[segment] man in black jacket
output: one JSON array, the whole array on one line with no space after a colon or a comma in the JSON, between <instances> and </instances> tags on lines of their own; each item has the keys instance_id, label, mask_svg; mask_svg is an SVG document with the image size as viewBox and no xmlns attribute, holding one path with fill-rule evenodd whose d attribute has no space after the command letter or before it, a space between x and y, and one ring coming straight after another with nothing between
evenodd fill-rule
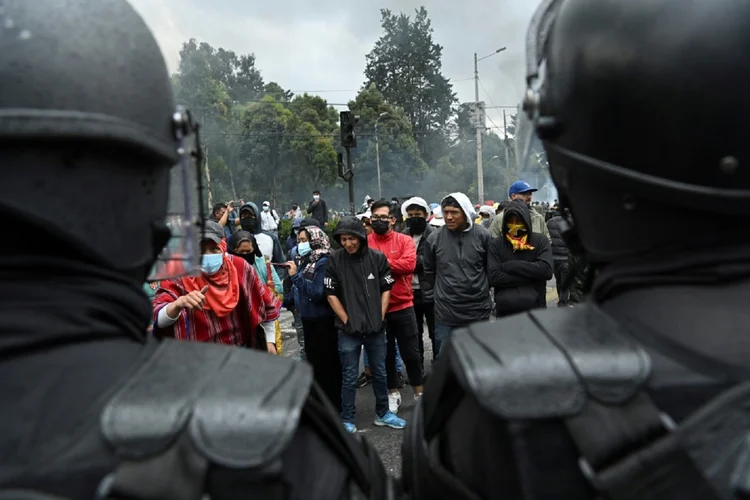
<instances>
[{"instance_id":1,"label":"man in black jacket","mask_svg":"<svg viewBox=\"0 0 750 500\"><path fill-rule=\"evenodd\" d=\"M425 293L431 293L434 299L435 323L433 350L436 356L440 356L442 345L450 339L454 330L476 322L488 320L492 311L492 304L487 276L487 261L488 249L491 238L487 230L481 226L473 224L474 209L466 195L459 192L448 194L440 203L446 224L433 232L426 241L423 256L423 275L425 279L420 281L420 285Z\"/></svg>"},{"instance_id":2,"label":"man in black jacket","mask_svg":"<svg viewBox=\"0 0 750 500\"><path fill-rule=\"evenodd\" d=\"M313 193L313 199L310 203L307 211L310 213L311 217L317 220L323 227L327 226L328 216L328 211L326 202L322 199L320 191L316 190Z\"/></svg>"},{"instance_id":3,"label":"man in black jacket","mask_svg":"<svg viewBox=\"0 0 750 500\"><path fill-rule=\"evenodd\" d=\"M331 254L324 279L324 283L329 303L336 315L339 332L339 350L342 368L342 404L341 419L347 431L351 433L356 432L355 419L356 409L355 405L357 377L362 346L367 352L373 381L372 385L376 403L376 418L373 425L403 429L407 423L389 411L385 364L386 354L385 318L390 298L390 291L394 282L388 261L384 254L368 247L366 231L361 221L355 217L349 216L341 220L333 236L342 247Z\"/></svg>"},{"instance_id":4,"label":"man in black jacket","mask_svg":"<svg viewBox=\"0 0 750 500\"><path fill-rule=\"evenodd\" d=\"M501 237L492 240L489 247L488 266L489 284L495 288L495 300L496 314L498 318L537 308L546 308L546 282L553 276L553 261L549 241L546 236L532 231L530 210L526 204L520 200L512 200L504 211L503 216Z\"/></svg>"},{"instance_id":5,"label":"man in black jacket","mask_svg":"<svg viewBox=\"0 0 750 500\"><path fill-rule=\"evenodd\" d=\"M555 0L542 2L527 34L526 93L516 124L519 170L539 165L537 156L527 152L533 143L543 146L562 206L571 210L574 224L567 237L573 257L583 256L595 275L588 299L577 307L536 310L469 327L442 352L405 436L403 481L412 499L617 500L721 500L748 498L750 443L750 327L747 310L750 299L750 183L748 127L750 64L750 1L686 2L682 0ZM641 139L637 148L632 147L633 134Z\"/></svg>"},{"instance_id":6,"label":"man in black jacket","mask_svg":"<svg viewBox=\"0 0 750 500\"><path fill-rule=\"evenodd\" d=\"M431 289L423 290L420 283L424 279L424 269L423 260L426 241L435 229L427 225L427 218L430 211L429 206L423 198L414 197L407 200L402 206L402 214L406 217L405 226L403 233L412 237L417 247L417 264L413 275L412 288L414 296L414 309L417 321L419 349L421 358L422 368L424 372L424 346L423 335L426 321L429 338L434 346L434 327L435 323L433 298ZM436 355L433 348L433 362Z\"/></svg>"},{"instance_id":7,"label":"man in black jacket","mask_svg":"<svg viewBox=\"0 0 750 500\"><path fill-rule=\"evenodd\" d=\"M554 266L553 270L555 279L558 298L558 307L564 307L569 304L570 294L569 271L570 269L569 260L569 250L566 242L563 237L563 233L568 224L564 219L559 211L555 210L550 210L551 218L547 221L547 225L550 235Z\"/></svg>"}]
</instances>

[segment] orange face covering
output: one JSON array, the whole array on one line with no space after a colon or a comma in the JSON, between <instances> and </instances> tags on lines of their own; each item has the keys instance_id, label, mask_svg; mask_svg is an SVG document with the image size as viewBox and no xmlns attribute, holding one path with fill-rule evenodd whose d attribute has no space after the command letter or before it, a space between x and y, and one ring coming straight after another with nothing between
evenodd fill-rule
<instances>
[{"instance_id":1,"label":"orange face covering","mask_svg":"<svg viewBox=\"0 0 750 500\"><path fill-rule=\"evenodd\" d=\"M183 287L187 293L194 291L201 291L207 284L209 287L205 295L204 308L213 312L219 317L223 317L227 315L236 308L239 301L240 294L239 289L239 277L236 269L230 258L225 253L223 264L219 271L214 274L209 276L204 274L194 277L184 277L181 279Z\"/></svg>"}]
</instances>

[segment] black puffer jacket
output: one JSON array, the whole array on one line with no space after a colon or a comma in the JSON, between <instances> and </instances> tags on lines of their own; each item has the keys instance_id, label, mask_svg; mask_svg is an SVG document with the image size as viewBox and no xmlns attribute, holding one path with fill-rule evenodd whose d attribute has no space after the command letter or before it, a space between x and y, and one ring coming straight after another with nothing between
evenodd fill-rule
<instances>
[{"instance_id":1,"label":"black puffer jacket","mask_svg":"<svg viewBox=\"0 0 750 500\"><path fill-rule=\"evenodd\" d=\"M555 260L568 260L569 254L569 250L565 241L562 235L564 229L566 225L566 223L562 216L558 212L546 223L550 234L552 253Z\"/></svg>"},{"instance_id":2,"label":"black puffer jacket","mask_svg":"<svg viewBox=\"0 0 750 500\"><path fill-rule=\"evenodd\" d=\"M382 332L383 318L381 306L381 296L385 291L390 291L394 282L386 256L381 252L368 247L366 231L362 222L355 217L348 216L341 220L333 236L338 242L343 234L356 236L360 241L359 250L351 256L343 247L331 253L329 259L324 280L326 294L338 297L348 316L349 326L346 330L349 334L366 335ZM336 326L343 327L338 317Z\"/></svg>"},{"instance_id":3,"label":"black puffer jacket","mask_svg":"<svg viewBox=\"0 0 750 500\"><path fill-rule=\"evenodd\" d=\"M495 300L497 317L502 317L538 308L546 308L546 284L553 274L553 261L549 239L543 234L533 233L530 214L528 206L520 200L515 200L504 210L502 226L503 232L500 237L494 239L490 242L488 254L488 270L490 285L495 288ZM519 216L528 230L527 242L535 249L515 251L506 237L507 229L506 225L507 219L512 214Z\"/></svg>"}]
</instances>

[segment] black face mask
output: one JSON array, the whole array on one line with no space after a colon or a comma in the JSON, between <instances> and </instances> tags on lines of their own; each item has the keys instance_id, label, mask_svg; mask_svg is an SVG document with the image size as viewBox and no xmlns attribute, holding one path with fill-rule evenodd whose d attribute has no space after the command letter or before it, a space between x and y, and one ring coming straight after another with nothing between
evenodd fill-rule
<instances>
[{"instance_id":1,"label":"black face mask","mask_svg":"<svg viewBox=\"0 0 750 500\"><path fill-rule=\"evenodd\" d=\"M384 235L390 229L390 225L389 221L385 220L372 220L371 223L374 232L379 235Z\"/></svg>"},{"instance_id":2,"label":"black face mask","mask_svg":"<svg viewBox=\"0 0 750 500\"><path fill-rule=\"evenodd\" d=\"M255 261L255 256L254 252L249 254L233 254L247 261L251 266L254 265Z\"/></svg>"},{"instance_id":3,"label":"black face mask","mask_svg":"<svg viewBox=\"0 0 750 500\"><path fill-rule=\"evenodd\" d=\"M251 233L255 233L257 226L257 219L245 218L240 220L240 224L242 229Z\"/></svg>"},{"instance_id":4,"label":"black face mask","mask_svg":"<svg viewBox=\"0 0 750 500\"><path fill-rule=\"evenodd\" d=\"M410 230L412 234L421 234L425 232L427 224L427 220L423 217L411 217L406 219L406 225Z\"/></svg>"}]
</instances>

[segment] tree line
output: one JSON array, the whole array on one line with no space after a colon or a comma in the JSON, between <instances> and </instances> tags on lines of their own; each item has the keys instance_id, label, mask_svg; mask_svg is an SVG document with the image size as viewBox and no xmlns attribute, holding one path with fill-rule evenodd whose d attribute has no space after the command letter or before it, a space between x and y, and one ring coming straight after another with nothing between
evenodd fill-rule
<instances>
[{"instance_id":1,"label":"tree line","mask_svg":"<svg viewBox=\"0 0 750 500\"><path fill-rule=\"evenodd\" d=\"M287 207L291 202L305 203L313 189L321 189L332 208L344 208L348 197L345 183L337 177L337 153L340 149L338 111L322 97L307 94L295 95L277 82L265 82L252 54L240 54L191 39L182 45L178 70L172 77L177 100L190 108L201 124L201 131L214 201L234 199L270 200L276 207ZM477 184L475 130L469 106L459 104L451 82L441 72L442 47L433 40L433 30L426 10L420 7L413 16L381 9L382 36L367 55L362 88L348 106L360 119L357 128L358 146L353 155L357 202L367 194L377 198L375 127L377 121L382 188L384 197L420 195L436 200L448 192L460 190L475 198ZM483 140L485 198L504 199L509 185L516 177L511 147L494 131L486 130Z\"/></svg>"}]
</instances>

